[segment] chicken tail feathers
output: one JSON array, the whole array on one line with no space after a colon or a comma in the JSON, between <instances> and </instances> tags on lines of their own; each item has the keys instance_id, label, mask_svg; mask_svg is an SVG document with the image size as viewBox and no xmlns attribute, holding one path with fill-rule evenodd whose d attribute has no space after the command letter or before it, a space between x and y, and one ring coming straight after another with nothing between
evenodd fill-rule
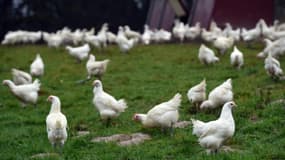
<instances>
[{"instance_id":1,"label":"chicken tail feathers","mask_svg":"<svg viewBox=\"0 0 285 160\"><path fill-rule=\"evenodd\" d=\"M71 46L66 46L65 49L69 51L71 50Z\"/></svg>"},{"instance_id":2,"label":"chicken tail feathers","mask_svg":"<svg viewBox=\"0 0 285 160\"><path fill-rule=\"evenodd\" d=\"M35 87L36 87L39 91L41 84L39 79L35 79L33 83Z\"/></svg>"},{"instance_id":3,"label":"chicken tail feathers","mask_svg":"<svg viewBox=\"0 0 285 160\"><path fill-rule=\"evenodd\" d=\"M172 106L176 109L178 109L179 105L180 106L182 99L182 95L179 93L177 93L172 99L168 101L170 104Z\"/></svg>"},{"instance_id":4,"label":"chicken tail feathers","mask_svg":"<svg viewBox=\"0 0 285 160\"><path fill-rule=\"evenodd\" d=\"M119 108L118 108L120 112L124 112L125 109L128 108L126 101L124 99L120 99L119 101L118 99Z\"/></svg>"},{"instance_id":5,"label":"chicken tail feathers","mask_svg":"<svg viewBox=\"0 0 285 160\"><path fill-rule=\"evenodd\" d=\"M192 119L191 120L193 127L193 129L192 134L198 136L199 138L202 134L202 130L204 122L198 120Z\"/></svg>"},{"instance_id":6,"label":"chicken tail feathers","mask_svg":"<svg viewBox=\"0 0 285 160\"><path fill-rule=\"evenodd\" d=\"M111 60L107 59L103 61L103 67L105 71L107 68L107 66L110 61Z\"/></svg>"}]
</instances>

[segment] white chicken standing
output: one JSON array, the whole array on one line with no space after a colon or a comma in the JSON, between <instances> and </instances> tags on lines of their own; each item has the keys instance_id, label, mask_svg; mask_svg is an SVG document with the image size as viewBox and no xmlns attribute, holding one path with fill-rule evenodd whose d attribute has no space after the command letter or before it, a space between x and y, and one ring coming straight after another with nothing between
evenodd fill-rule
<instances>
[{"instance_id":1,"label":"white chicken standing","mask_svg":"<svg viewBox=\"0 0 285 160\"><path fill-rule=\"evenodd\" d=\"M44 64L42 59L39 53L38 55L37 53L36 58L30 66L30 71L31 75L36 76L43 76L44 72Z\"/></svg>"},{"instance_id":2,"label":"white chicken standing","mask_svg":"<svg viewBox=\"0 0 285 160\"><path fill-rule=\"evenodd\" d=\"M88 75L87 79L89 80L93 76L97 76L100 81L103 75L106 71L108 64L111 61L108 59L101 61L96 61L96 59L94 55L90 54L89 57L89 58L86 64L86 67Z\"/></svg>"},{"instance_id":3,"label":"white chicken standing","mask_svg":"<svg viewBox=\"0 0 285 160\"><path fill-rule=\"evenodd\" d=\"M153 31L150 30L148 25L144 25L144 31L141 37L141 40L143 44L148 45L150 44L151 40L151 38L153 35L154 34Z\"/></svg>"},{"instance_id":4,"label":"white chicken standing","mask_svg":"<svg viewBox=\"0 0 285 160\"><path fill-rule=\"evenodd\" d=\"M99 80L95 80L93 83L94 88L93 91L94 94L93 103L99 112L102 120L106 120L107 127L109 124L111 119L112 119L119 116L122 111L123 113L128 106L124 99L117 100L111 95L105 92L104 93L102 82Z\"/></svg>"},{"instance_id":5,"label":"white chicken standing","mask_svg":"<svg viewBox=\"0 0 285 160\"><path fill-rule=\"evenodd\" d=\"M267 40L269 39L264 39L264 40L266 44L266 46L263 51L258 54L257 57L259 58L263 58L267 57L269 53L270 53L272 57L278 58L283 55L284 55L285 47L284 48L285 44L285 38L280 38L280 39L273 41Z\"/></svg>"},{"instance_id":6,"label":"white chicken standing","mask_svg":"<svg viewBox=\"0 0 285 160\"><path fill-rule=\"evenodd\" d=\"M216 121L204 122L199 120L191 119L192 121L193 126L193 130L192 134L197 136L199 139L198 138L199 143L202 147L206 148L208 154L209 153L217 153L218 151L225 141L233 136L235 131L235 122L232 113L232 109L237 106L233 101L232 101L225 103L222 109L219 119L215 120Z\"/></svg>"},{"instance_id":7,"label":"white chicken standing","mask_svg":"<svg viewBox=\"0 0 285 160\"><path fill-rule=\"evenodd\" d=\"M265 64L265 66L264 67L268 75L274 79L278 79L282 77L280 76L283 76L283 71L278 60L272 57L273 56L269 53L267 57L264 62Z\"/></svg>"},{"instance_id":8,"label":"white chicken standing","mask_svg":"<svg viewBox=\"0 0 285 160\"><path fill-rule=\"evenodd\" d=\"M206 42L211 42L215 39L217 35L216 35L213 33L209 31L208 31L204 28L202 28L201 34L201 38Z\"/></svg>"},{"instance_id":9,"label":"white chicken standing","mask_svg":"<svg viewBox=\"0 0 285 160\"><path fill-rule=\"evenodd\" d=\"M122 27L119 27L119 30L117 36L116 42L119 47L121 51L121 52L126 53L132 48L134 47L134 46L138 41L139 40L135 38L129 39L127 39L127 37L125 35Z\"/></svg>"},{"instance_id":10,"label":"white chicken standing","mask_svg":"<svg viewBox=\"0 0 285 160\"><path fill-rule=\"evenodd\" d=\"M226 26L223 31L223 35L227 37L232 37L236 43L237 42L240 41L241 36L240 34L241 30L242 29L238 28L235 30L234 31L230 23L227 23L225 24Z\"/></svg>"},{"instance_id":11,"label":"white chicken standing","mask_svg":"<svg viewBox=\"0 0 285 160\"><path fill-rule=\"evenodd\" d=\"M166 102L164 102L155 106L145 114L137 114L139 113L134 114L133 119L133 120L138 121L140 121L144 127L160 127L163 129L170 128L171 134L172 136L173 132L173 125L178 121L179 115L178 109L181 103L182 99L182 98L181 94L177 93L173 98Z\"/></svg>"},{"instance_id":12,"label":"white chicken standing","mask_svg":"<svg viewBox=\"0 0 285 160\"><path fill-rule=\"evenodd\" d=\"M221 54L224 55L228 49L232 47L234 42L234 41L233 37L229 37L219 36L213 41L213 46L218 49Z\"/></svg>"},{"instance_id":13,"label":"white chicken standing","mask_svg":"<svg viewBox=\"0 0 285 160\"><path fill-rule=\"evenodd\" d=\"M222 35L222 29L218 27L218 26L215 21L211 21L209 29L210 32L217 36Z\"/></svg>"},{"instance_id":14,"label":"white chicken standing","mask_svg":"<svg viewBox=\"0 0 285 160\"><path fill-rule=\"evenodd\" d=\"M140 33L132 30L130 28L127 24L125 27L124 25L124 32L127 38L131 38L140 39L141 37Z\"/></svg>"},{"instance_id":15,"label":"white chicken standing","mask_svg":"<svg viewBox=\"0 0 285 160\"><path fill-rule=\"evenodd\" d=\"M260 38L262 33L261 28L259 24L257 24L255 28L248 30L244 28L242 28L241 32L241 36L245 42L249 43L250 41L257 40Z\"/></svg>"},{"instance_id":16,"label":"white chicken standing","mask_svg":"<svg viewBox=\"0 0 285 160\"><path fill-rule=\"evenodd\" d=\"M89 44L85 44L82 46L78 47L74 47L74 48L70 46L66 46L66 48L71 56L75 57L76 58L78 62L80 62L88 57L88 54L90 50L90 48Z\"/></svg>"},{"instance_id":17,"label":"white chicken standing","mask_svg":"<svg viewBox=\"0 0 285 160\"><path fill-rule=\"evenodd\" d=\"M225 103L233 100L232 83L232 81L230 77L229 79L228 79L220 85L215 88L209 93L208 100L204 101L200 106L201 109L210 109L218 107L224 105Z\"/></svg>"},{"instance_id":18,"label":"white chicken standing","mask_svg":"<svg viewBox=\"0 0 285 160\"><path fill-rule=\"evenodd\" d=\"M202 43L199 49L199 52L198 57L201 63L202 63L206 65L215 63L219 61L219 58L215 56L214 51L207 47L203 44Z\"/></svg>"},{"instance_id":19,"label":"white chicken standing","mask_svg":"<svg viewBox=\"0 0 285 160\"><path fill-rule=\"evenodd\" d=\"M190 102L191 103L196 107L196 111L198 107L199 109L200 104L206 99L206 81L205 79L198 84L189 89L187 93L188 98Z\"/></svg>"},{"instance_id":20,"label":"white chicken standing","mask_svg":"<svg viewBox=\"0 0 285 160\"><path fill-rule=\"evenodd\" d=\"M172 28L173 37L177 38L181 41L179 42L183 42L185 35L185 28L184 23L179 21L180 20L175 20L173 30Z\"/></svg>"},{"instance_id":21,"label":"white chicken standing","mask_svg":"<svg viewBox=\"0 0 285 160\"><path fill-rule=\"evenodd\" d=\"M201 31L201 29L200 22L198 22L194 25L196 26L189 27L188 24L185 26L185 37L192 40L196 39L199 35L200 37Z\"/></svg>"},{"instance_id":22,"label":"white chicken standing","mask_svg":"<svg viewBox=\"0 0 285 160\"><path fill-rule=\"evenodd\" d=\"M11 80L5 80L3 81L3 85L7 85L9 88L11 92L17 99L21 101L23 107L24 107L29 103L34 104L32 105L36 106L38 97L38 92L40 89L40 85L41 85L38 79L37 79L31 84L25 84L16 86Z\"/></svg>"},{"instance_id":23,"label":"white chicken standing","mask_svg":"<svg viewBox=\"0 0 285 160\"><path fill-rule=\"evenodd\" d=\"M30 74L20 70L13 68L11 70L13 78L13 83L14 81L15 85L30 84L32 83L32 78Z\"/></svg>"},{"instance_id":24,"label":"white chicken standing","mask_svg":"<svg viewBox=\"0 0 285 160\"><path fill-rule=\"evenodd\" d=\"M58 144L59 146L61 151L66 141L68 136L67 133L67 120L65 115L61 113L61 104L60 99L56 96L54 96L50 95L47 100L52 103L50 111L47 117L46 118L46 126L48 138L53 147L56 148Z\"/></svg>"},{"instance_id":25,"label":"white chicken standing","mask_svg":"<svg viewBox=\"0 0 285 160\"><path fill-rule=\"evenodd\" d=\"M117 43L116 42L117 36L113 33L108 31L107 33L106 31L107 42L111 44Z\"/></svg>"},{"instance_id":26,"label":"white chicken standing","mask_svg":"<svg viewBox=\"0 0 285 160\"><path fill-rule=\"evenodd\" d=\"M239 50L238 49L235 45L234 48L234 49L230 56L230 59L231 65L239 69L243 66L244 62L243 55L241 51Z\"/></svg>"}]
</instances>

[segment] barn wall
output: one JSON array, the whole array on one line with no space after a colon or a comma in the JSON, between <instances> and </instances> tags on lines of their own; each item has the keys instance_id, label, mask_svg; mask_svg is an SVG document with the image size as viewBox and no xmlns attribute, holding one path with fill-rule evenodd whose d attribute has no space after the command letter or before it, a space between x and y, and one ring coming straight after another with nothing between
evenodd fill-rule
<instances>
[{"instance_id":1,"label":"barn wall","mask_svg":"<svg viewBox=\"0 0 285 160\"><path fill-rule=\"evenodd\" d=\"M212 19L216 21L219 26L223 26L225 22L230 22L233 26L240 27L248 27L246 28L254 27L257 21L261 18L263 18L267 23L272 24L274 15L274 4L273 0L216 0L213 13L212 15Z\"/></svg>"}]
</instances>

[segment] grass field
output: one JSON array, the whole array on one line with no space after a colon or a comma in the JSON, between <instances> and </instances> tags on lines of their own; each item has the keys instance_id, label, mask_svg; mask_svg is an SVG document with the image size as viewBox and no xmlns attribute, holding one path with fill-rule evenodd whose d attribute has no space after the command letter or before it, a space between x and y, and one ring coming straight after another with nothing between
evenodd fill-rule
<instances>
[{"instance_id":1,"label":"grass field","mask_svg":"<svg viewBox=\"0 0 285 160\"><path fill-rule=\"evenodd\" d=\"M60 97L62 104L62 111L67 117L69 128L68 132L69 136L61 156L46 158L44 159L90 159L94 160L109 159L127 160L144 159L214 159L218 160L239 159L285 159L285 109L284 104L271 104L266 102L274 101L285 98L285 81L272 81L266 74L264 68L264 61L256 58L256 54L264 47L258 44L254 49L248 49L242 44L238 45L245 58L245 67L238 71L230 66L229 53L221 57L218 64L211 66L203 66L197 59L199 44L166 44L162 45L137 46L127 54L121 54L116 46L108 47L104 54L100 54L96 49L91 50L99 61L108 57L111 61L103 78L104 90L117 98L125 98L129 107L115 122L111 127L107 128L100 120L99 114L92 104L93 92L92 81L80 85L75 82L86 77L85 63L77 64L73 58L69 56L63 48L55 49L41 45L5 46L0 46L0 80L12 79L10 71L13 67L27 71L36 54L40 52L45 64L45 74L41 79L41 90L37 109L30 105L23 109L6 86L0 86L0 159L29 159L33 154L54 152L52 147L47 138L45 121L50 109L50 104L46 100L49 95L56 95ZM207 81L207 93L228 78L232 78L233 82L234 99L238 106L234 111L234 116L236 124L236 131L234 137L225 144L236 150L235 152L221 153L214 155L207 155L197 142L197 138L192 134L192 126L182 129L176 129L173 137L162 133L159 129L145 129L138 123L131 120L134 113L146 113L152 106L169 99L179 91L183 96L183 101L179 111L181 120L188 120L194 118L206 121L218 119L220 108L211 113L200 112L196 113L188 111L192 108L186 96L188 89L199 82L205 77ZM121 147L113 143L90 143L91 138L99 136L107 136L118 133L133 133L136 132L143 132L151 135L153 139L136 146ZM83 128L87 129L91 134L79 138L75 138L77 131ZM259 90L270 90L270 96L260 97ZM280 60L283 70L285 57Z\"/></svg>"}]
</instances>

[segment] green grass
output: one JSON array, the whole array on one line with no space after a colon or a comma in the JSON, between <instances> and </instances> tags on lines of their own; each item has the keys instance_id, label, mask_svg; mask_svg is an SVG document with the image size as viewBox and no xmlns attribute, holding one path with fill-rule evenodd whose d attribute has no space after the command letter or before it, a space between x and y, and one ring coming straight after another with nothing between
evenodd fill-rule
<instances>
[{"instance_id":1,"label":"green grass","mask_svg":"<svg viewBox=\"0 0 285 160\"><path fill-rule=\"evenodd\" d=\"M110 159L128 160L143 159L215 159L219 160L238 159L285 159L285 109L284 104L264 105L258 93L258 89L272 88L270 99L272 101L284 98L285 81L273 81L265 73L263 60L256 58L256 54L263 49L259 43L255 49L247 49L243 43L238 45L245 58L245 67L238 71L231 67L229 61L229 53L221 57L220 62L212 66L203 66L197 59L199 44L171 44L144 46L137 46L127 54L121 54L116 46L108 47L105 54L101 54L95 49L91 50L99 61L108 57L111 61L103 78L104 90L117 98L125 98L129 107L115 122L112 127L106 128L100 120L99 114L92 104L93 90L91 81L82 85L75 84L76 81L86 77L85 63L77 64L73 58L69 56L63 48L56 49L38 45L12 46L0 46L0 80L11 79L10 71L13 67L27 71L36 54L40 52L45 64L45 75L41 79L42 85L37 109L30 105L26 108L22 108L19 103L12 95L6 86L0 86L0 155L1 159L29 159L32 155L40 153L53 152L52 147L48 140L45 125L45 119L50 109L50 105L46 100L49 95L56 95L60 97L62 104L62 112L66 115L69 125L69 136L65 145L63 153L60 157L48 159L91 159L95 160ZM192 86L200 82L203 78L207 78L207 93L228 78L232 78L235 101L239 106L233 111L236 124L236 131L234 137L226 144L240 151L228 153L220 153L216 155L207 155L197 142L197 138L193 136L191 126L183 129L176 129L174 137L161 133L159 129L145 129L138 123L132 121L133 114L140 112L145 113L153 106L169 99L177 92L183 93L183 101L179 111L181 120L188 120L192 117L206 121L213 120L219 116L220 108L212 113L199 112L195 114L188 111L191 107L186 96L188 89ZM121 147L113 143L90 143L91 138L98 136L107 136L118 133L133 133L136 132L143 132L151 135L153 139L137 146ZM83 125L92 133L82 138L75 138L78 128ZM283 68L284 57L280 61Z\"/></svg>"}]
</instances>

